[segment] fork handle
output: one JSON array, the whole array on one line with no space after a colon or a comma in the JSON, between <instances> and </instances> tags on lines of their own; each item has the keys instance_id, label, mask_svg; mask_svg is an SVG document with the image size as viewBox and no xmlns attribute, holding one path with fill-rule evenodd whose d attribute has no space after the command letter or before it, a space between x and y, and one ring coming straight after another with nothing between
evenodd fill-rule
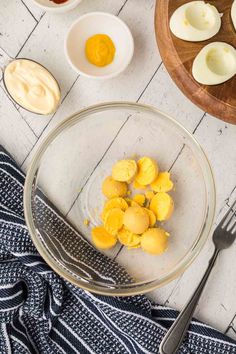
<instances>
[{"instance_id":1,"label":"fork handle","mask_svg":"<svg viewBox=\"0 0 236 354\"><path fill-rule=\"evenodd\" d=\"M159 350L160 354L175 354L182 343L188 328L194 312L203 290L219 253L219 251L216 247L213 255L209 262L208 268L204 274L202 279L192 296L182 310L175 321L166 334L161 343Z\"/></svg>"}]
</instances>

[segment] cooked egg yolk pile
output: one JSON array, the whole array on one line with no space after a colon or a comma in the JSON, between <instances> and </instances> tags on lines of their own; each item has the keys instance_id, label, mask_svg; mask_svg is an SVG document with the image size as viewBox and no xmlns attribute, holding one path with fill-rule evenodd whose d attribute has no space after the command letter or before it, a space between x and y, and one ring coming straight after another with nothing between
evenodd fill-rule
<instances>
[{"instance_id":1,"label":"cooked egg yolk pile","mask_svg":"<svg viewBox=\"0 0 236 354\"><path fill-rule=\"evenodd\" d=\"M137 163L134 159L121 160L115 163L112 169L112 175L105 178L102 184L102 192L107 199L101 214L102 225L92 229L92 240L95 246L100 249L108 249L114 246L118 242L129 249L140 248L144 251L152 255L161 255L168 247L169 234L162 228L158 227L157 223L168 220L172 215L174 208L174 203L172 197L167 193L173 189L174 185L169 172L159 172L158 164L155 160L146 156L138 159ZM139 193L133 193L138 189Z\"/></svg>"},{"instance_id":2,"label":"cooked egg yolk pile","mask_svg":"<svg viewBox=\"0 0 236 354\"><path fill-rule=\"evenodd\" d=\"M92 239L94 244L97 248L104 249L108 249L112 247L116 244L117 240L117 238L116 237L109 234L104 227L100 226L92 229Z\"/></svg>"},{"instance_id":3,"label":"cooked egg yolk pile","mask_svg":"<svg viewBox=\"0 0 236 354\"><path fill-rule=\"evenodd\" d=\"M141 246L144 251L151 254L158 255L164 253L168 246L168 240L169 234L164 230L160 228L150 228L142 235L141 242Z\"/></svg>"},{"instance_id":4,"label":"cooked egg yolk pile","mask_svg":"<svg viewBox=\"0 0 236 354\"><path fill-rule=\"evenodd\" d=\"M143 206L145 202L145 195L141 194L138 194L133 197L133 201L140 205L141 206Z\"/></svg>"},{"instance_id":5,"label":"cooked egg yolk pile","mask_svg":"<svg viewBox=\"0 0 236 354\"><path fill-rule=\"evenodd\" d=\"M104 195L108 198L121 197L125 196L127 193L127 184L113 179L111 176L108 176L103 182L102 187L102 191Z\"/></svg>"},{"instance_id":6,"label":"cooked egg yolk pile","mask_svg":"<svg viewBox=\"0 0 236 354\"><path fill-rule=\"evenodd\" d=\"M112 176L116 181L125 182L129 183L133 180L137 173L137 164L135 160L120 160L113 166L112 171Z\"/></svg>"},{"instance_id":7,"label":"cooked egg yolk pile","mask_svg":"<svg viewBox=\"0 0 236 354\"><path fill-rule=\"evenodd\" d=\"M90 63L99 67L102 67L112 63L113 59L114 59L115 53L116 50L113 42L109 36L104 34L96 34L88 39L85 46L85 50L86 56L88 60Z\"/></svg>"},{"instance_id":8,"label":"cooked egg yolk pile","mask_svg":"<svg viewBox=\"0 0 236 354\"><path fill-rule=\"evenodd\" d=\"M117 208L113 208L115 209L111 209L106 212L104 218L104 226L107 231L110 234L114 236L116 236L118 232L122 227L123 225L124 213L121 209Z\"/></svg>"},{"instance_id":9,"label":"cooked egg yolk pile","mask_svg":"<svg viewBox=\"0 0 236 354\"><path fill-rule=\"evenodd\" d=\"M146 231L149 226L149 216L145 209L139 206L133 206L135 207L130 207L125 211L124 218L123 222L125 227L132 232L137 234L141 234L145 231Z\"/></svg>"},{"instance_id":10,"label":"cooked egg yolk pile","mask_svg":"<svg viewBox=\"0 0 236 354\"><path fill-rule=\"evenodd\" d=\"M150 210L154 212L156 216L158 221L163 221L168 220L171 216L174 208L174 204L173 200L170 195L164 192L160 192L162 193L157 193L152 199L150 205Z\"/></svg>"},{"instance_id":11,"label":"cooked egg yolk pile","mask_svg":"<svg viewBox=\"0 0 236 354\"><path fill-rule=\"evenodd\" d=\"M134 233L130 231L124 227L118 232L118 239L121 244L130 248L136 248L140 247L141 240L141 236Z\"/></svg>"},{"instance_id":12,"label":"cooked egg yolk pile","mask_svg":"<svg viewBox=\"0 0 236 354\"><path fill-rule=\"evenodd\" d=\"M144 157L140 159L139 159L137 163L138 167L138 172L136 178L137 183L138 183L143 186L149 185L150 184L157 178L158 174L158 167L156 161L148 157Z\"/></svg>"},{"instance_id":13,"label":"cooked egg yolk pile","mask_svg":"<svg viewBox=\"0 0 236 354\"><path fill-rule=\"evenodd\" d=\"M160 172L157 177L151 184L151 188L156 192L167 192L173 189L173 183L170 179L170 173L168 172Z\"/></svg>"}]
</instances>

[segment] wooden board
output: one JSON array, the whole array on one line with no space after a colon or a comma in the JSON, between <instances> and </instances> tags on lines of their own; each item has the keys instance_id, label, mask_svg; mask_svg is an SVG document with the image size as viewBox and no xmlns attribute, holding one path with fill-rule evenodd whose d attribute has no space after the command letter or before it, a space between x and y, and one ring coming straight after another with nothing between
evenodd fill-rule
<instances>
[{"instance_id":1,"label":"wooden board","mask_svg":"<svg viewBox=\"0 0 236 354\"><path fill-rule=\"evenodd\" d=\"M208 1L213 5L215 5L220 13L223 13L221 30L215 36L208 40L200 42L189 42L176 38L171 32L169 26L169 20L174 11L180 6L188 2L185 0L157 0L155 15L155 27L157 43L164 63L170 75L182 92L194 103L207 112L225 121L236 124L236 76L224 83L219 85L210 86L202 85L195 81L191 73L193 60L202 48L207 44L216 41L222 41L232 45L236 48L236 33L231 20L230 11L233 0L223 0Z\"/></svg>"}]
</instances>

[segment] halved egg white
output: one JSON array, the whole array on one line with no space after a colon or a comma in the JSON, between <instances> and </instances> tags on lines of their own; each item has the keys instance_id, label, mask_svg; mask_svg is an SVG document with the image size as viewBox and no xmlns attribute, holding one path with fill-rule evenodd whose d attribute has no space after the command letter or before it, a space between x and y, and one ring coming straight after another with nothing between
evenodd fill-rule
<instances>
[{"instance_id":1,"label":"halved egg white","mask_svg":"<svg viewBox=\"0 0 236 354\"><path fill-rule=\"evenodd\" d=\"M231 8L231 15L232 21L235 29L236 31L236 1L234 1Z\"/></svg>"},{"instance_id":2,"label":"halved egg white","mask_svg":"<svg viewBox=\"0 0 236 354\"><path fill-rule=\"evenodd\" d=\"M226 43L222 42L213 42L203 47L196 57L193 63L192 72L193 76L195 80L202 84L209 85L215 85L220 84L228 80L233 77L236 73L236 51L234 47Z\"/></svg>"},{"instance_id":3,"label":"halved egg white","mask_svg":"<svg viewBox=\"0 0 236 354\"><path fill-rule=\"evenodd\" d=\"M221 26L221 16L215 6L208 4L203 1L192 1L185 4L176 9L170 19L170 28L173 34L177 37L184 40L196 42L205 40L210 38L214 36L219 30Z\"/></svg>"}]
</instances>

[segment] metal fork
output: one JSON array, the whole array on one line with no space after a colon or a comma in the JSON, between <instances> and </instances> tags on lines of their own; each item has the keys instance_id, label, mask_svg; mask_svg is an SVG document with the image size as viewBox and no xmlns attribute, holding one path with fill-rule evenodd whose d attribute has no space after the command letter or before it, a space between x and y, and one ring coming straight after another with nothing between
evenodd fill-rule
<instances>
[{"instance_id":1,"label":"metal fork","mask_svg":"<svg viewBox=\"0 0 236 354\"><path fill-rule=\"evenodd\" d=\"M173 324L170 328L165 336L162 341L159 348L160 354L175 354L179 348L182 343L189 326L191 320L195 309L211 272L213 268L216 261L218 255L221 250L229 248L233 243L236 237L236 210L233 209L236 205L236 200L223 218L215 230L213 234L213 241L215 248L212 258L210 259L208 267L202 279L194 293L182 310Z\"/></svg>"}]
</instances>

